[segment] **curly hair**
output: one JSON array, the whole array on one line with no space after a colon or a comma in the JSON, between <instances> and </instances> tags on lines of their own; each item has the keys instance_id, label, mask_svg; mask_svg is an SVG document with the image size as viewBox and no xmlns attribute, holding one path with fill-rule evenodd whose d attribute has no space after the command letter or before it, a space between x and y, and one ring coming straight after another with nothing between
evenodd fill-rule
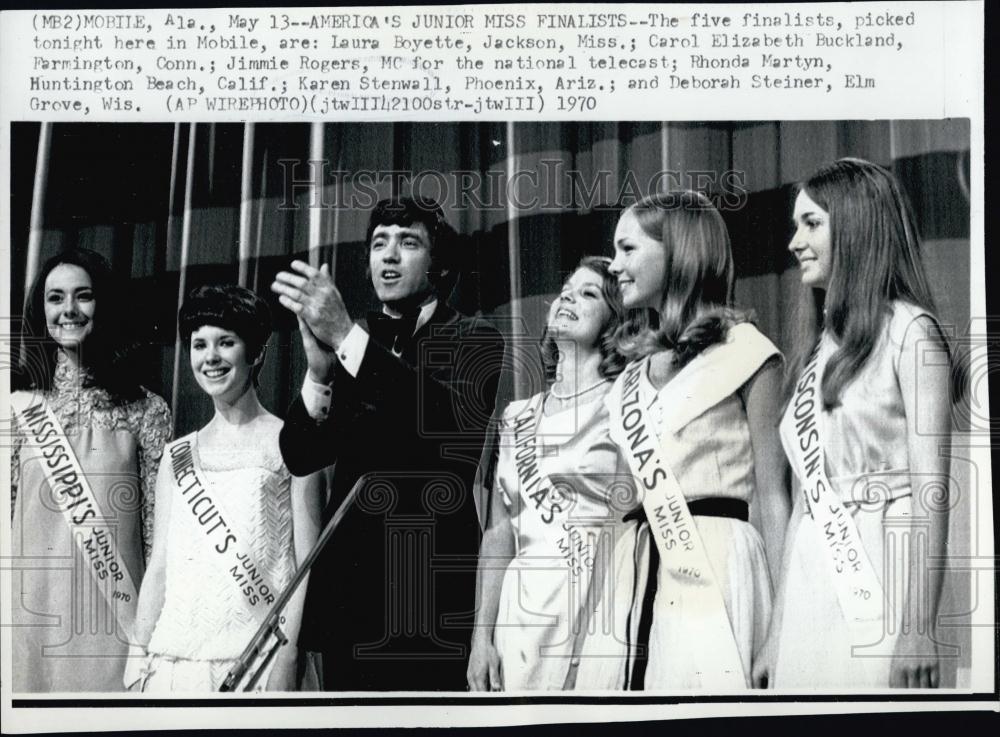
<instances>
[{"instance_id":1,"label":"curly hair","mask_svg":"<svg viewBox=\"0 0 1000 737\"><path fill-rule=\"evenodd\" d=\"M625 211L633 213L643 231L664 246L665 265L661 296L655 314L638 309L620 326L616 338L621 352L631 360L667 349L672 350L674 365L683 366L707 348L724 340L732 325L749 320L749 316L732 308L734 264L728 231L721 216L707 196L694 191L676 191L650 195Z\"/></svg>"},{"instance_id":2,"label":"curly hair","mask_svg":"<svg viewBox=\"0 0 1000 737\"><path fill-rule=\"evenodd\" d=\"M12 388L22 390L50 390L55 370L58 345L49 335L44 306L46 280L54 269L64 264L82 268L90 276L95 302L95 310L92 331L81 348L80 357L82 367L86 369L83 385L104 388L115 405L145 397L134 360L136 344L128 339L124 317L127 313L122 302L122 291L108 261L97 252L84 248L73 248L55 255L44 262L33 281L28 294L25 313L25 329L19 337L20 347L18 364L12 378Z\"/></svg>"},{"instance_id":3,"label":"curly hair","mask_svg":"<svg viewBox=\"0 0 1000 737\"><path fill-rule=\"evenodd\" d=\"M601 277L601 293L612 314L602 329L597 342L601 358L599 372L602 377L613 378L620 374L627 362L626 357L620 352L616 338L617 331L626 314L617 279L608 269L611 261L608 257L594 256L587 256L580 261L573 273L584 268L591 270ZM559 357L559 352L554 339L549 333L547 325L541 339L542 360L546 378L550 382L555 379Z\"/></svg>"}]
</instances>

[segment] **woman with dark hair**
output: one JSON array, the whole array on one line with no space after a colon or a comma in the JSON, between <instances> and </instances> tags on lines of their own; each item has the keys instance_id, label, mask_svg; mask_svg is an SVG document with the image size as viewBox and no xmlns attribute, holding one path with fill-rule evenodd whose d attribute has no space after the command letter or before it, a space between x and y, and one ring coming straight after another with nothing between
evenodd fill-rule
<instances>
[{"instance_id":1,"label":"woman with dark hair","mask_svg":"<svg viewBox=\"0 0 1000 737\"><path fill-rule=\"evenodd\" d=\"M612 338L624 315L615 279L608 270L608 259L588 256L567 279L558 298L551 305L542 342L549 387L545 392L512 403L504 410L500 433L500 451L487 526L480 550L477 619L467 678L471 690L585 689L607 687L577 671L588 622L606 623L609 612L594 609L598 601L613 601L599 592L621 575L614 553L619 539L627 536L637 523L624 520L625 512L635 506L635 488L616 446L610 440L604 398L624 364Z\"/></svg>"},{"instance_id":2,"label":"woman with dark hair","mask_svg":"<svg viewBox=\"0 0 1000 737\"><path fill-rule=\"evenodd\" d=\"M145 569L143 549L150 550L153 513L153 483L162 451L171 431L171 414L164 400L141 387L134 361L130 359L121 323L120 293L107 260L95 252L80 248L63 252L44 262L29 291L19 364L13 378L12 409L17 432L12 451L12 552L17 558L62 559L66 565L19 571L12 576L12 601L16 603L13 636L13 688L15 692L120 691L134 619L138 587Z\"/></svg>"},{"instance_id":3,"label":"woman with dark hair","mask_svg":"<svg viewBox=\"0 0 1000 737\"><path fill-rule=\"evenodd\" d=\"M277 439L283 423L260 404L255 381L263 365L272 320L267 304L253 292L234 285L200 287L191 292L179 311L179 333L189 350L191 367L198 385L212 399L216 412L207 426L167 445L157 480L154 548L139 600L136 638L148 651L144 663L126 675L126 686L146 691L214 691L218 689L316 539L319 522L318 476L293 478L282 462ZM295 690L296 646L305 587L303 583L284 611L283 630L289 640L258 685L269 690Z\"/></svg>"},{"instance_id":4,"label":"woman with dark hair","mask_svg":"<svg viewBox=\"0 0 1000 737\"><path fill-rule=\"evenodd\" d=\"M788 247L800 263L802 283L812 289L816 313L804 320L804 335L790 386L780 435L798 482L768 655L760 664L758 679L780 687L937 687L940 675L933 634L943 572L910 560L910 552L923 545L928 561L945 554L948 519L948 458L940 447L949 440L951 391L962 392L957 375L951 377L949 346L937 322L935 306L920 257L918 235L913 213L899 184L885 168L860 159L842 159L821 168L801 186L794 208L795 233Z\"/></svg>"},{"instance_id":5,"label":"woman with dark hair","mask_svg":"<svg viewBox=\"0 0 1000 737\"><path fill-rule=\"evenodd\" d=\"M619 330L619 346L631 361L608 396L612 437L618 442L643 489L643 507L649 524L649 574L641 608L632 615L639 620L638 643L649 657L635 661L627 688L725 690L749 688L753 659L767 632L771 601L768 562L776 568L788 512L783 460L776 427L781 378L781 357L775 346L732 306L734 268L728 233L720 214L705 195L686 191L655 194L626 209L617 223L611 271L618 276L625 307L639 313ZM751 503L766 546L749 520Z\"/></svg>"}]
</instances>

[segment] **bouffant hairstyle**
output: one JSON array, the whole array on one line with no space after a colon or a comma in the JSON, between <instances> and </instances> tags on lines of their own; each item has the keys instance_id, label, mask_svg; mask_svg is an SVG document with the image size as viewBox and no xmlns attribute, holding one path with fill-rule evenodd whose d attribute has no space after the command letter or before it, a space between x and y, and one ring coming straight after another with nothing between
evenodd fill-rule
<instances>
[{"instance_id":1,"label":"bouffant hairstyle","mask_svg":"<svg viewBox=\"0 0 1000 737\"><path fill-rule=\"evenodd\" d=\"M626 314L616 276L609 271L611 259L599 256L588 256L583 258L573 272L586 268L601 276L601 289L603 297L612 314L602 329L597 342L601 357L599 372L605 378L614 378L623 370L627 362L625 356L619 351L616 336L618 329ZM541 340L541 350L546 379L551 382L555 379L559 358L559 352L555 341L546 328Z\"/></svg>"},{"instance_id":2,"label":"bouffant hairstyle","mask_svg":"<svg viewBox=\"0 0 1000 737\"><path fill-rule=\"evenodd\" d=\"M248 361L253 362L260 357L272 332L272 313L266 302L252 291L235 284L200 286L191 291L180 309L178 316L179 331L184 344L190 349L191 335L202 326L214 326L235 332L247 346Z\"/></svg>"}]
</instances>

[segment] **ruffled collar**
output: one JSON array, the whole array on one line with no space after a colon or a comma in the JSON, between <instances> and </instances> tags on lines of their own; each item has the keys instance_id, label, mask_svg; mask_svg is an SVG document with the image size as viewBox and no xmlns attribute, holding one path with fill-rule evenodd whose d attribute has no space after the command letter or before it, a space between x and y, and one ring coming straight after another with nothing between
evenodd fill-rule
<instances>
[{"instance_id":1,"label":"ruffled collar","mask_svg":"<svg viewBox=\"0 0 1000 737\"><path fill-rule=\"evenodd\" d=\"M92 376L91 371L85 367L77 367L65 354L62 350L57 350L56 355L56 366L53 378L53 389L59 393L79 391Z\"/></svg>"}]
</instances>

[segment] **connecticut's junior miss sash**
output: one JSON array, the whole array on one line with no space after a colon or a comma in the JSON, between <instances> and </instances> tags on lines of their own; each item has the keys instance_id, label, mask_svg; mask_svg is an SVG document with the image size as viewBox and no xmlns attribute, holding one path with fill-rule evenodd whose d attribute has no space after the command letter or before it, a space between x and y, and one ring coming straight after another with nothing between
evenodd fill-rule
<instances>
[{"instance_id":1,"label":"connecticut's junior miss sash","mask_svg":"<svg viewBox=\"0 0 1000 737\"><path fill-rule=\"evenodd\" d=\"M821 545L825 550L838 600L848 622L857 624L880 619L883 609L883 589L867 554L852 515L847 511L826 474L823 429L819 414L822 404L818 363L820 348L818 344L809 359L797 384L791 401L783 416L780 429L786 452L800 483L803 496Z\"/></svg>"},{"instance_id":2,"label":"connecticut's junior miss sash","mask_svg":"<svg viewBox=\"0 0 1000 737\"><path fill-rule=\"evenodd\" d=\"M775 346L748 323L731 327L726 342L713 346L688 363L658 394L649 382L642 379L648 370L649 358L631 363L618 378L606 401L611 415L610 435L622 449L642 492L642 502L660 558L660 567L670 575L670 585L684 587L685 606L691 606L692 626L700 629L698 637L704 660L702 671L714 689L742 690L748 687L749 664L743 664L722 593L680 485L667 459L671 456L675 431L740 388L770 356L779 355ZM665 415L661 438L648 410L659 401Z\"/></svg>"},{"instance_id":3,"label":"connecticut's junior miss sash","mask_svg":"<svg viewBox=\"0 0 1000 737\"><path fill-rule=\"evenodd\" d=\"M166 445L164 459L169 459L175 489L182 503L177 513L200 531L198 538L203 540L208 554L206 560L222 569L225 577L238 591L248 610L253 612L258 623L262 622L279 593L265 575L265 567L257 561L247 540L245 531L237 529L229 522L237 518L230 515L200 468L195 450L196 433L192 433Z\"/></svg>"},{"instance_id":4,"label":"connecticut's junior miss sash","mask_svg":"<svg viewBox=\"0 0 1000 737\"><path fill-rule=\"evenodd\" d=\"M53 499L59 508L96 587L114 613L119 635L128 642L132 642L137 594L135 582L119 550L114 517L105 514L58 419L43 397L26 392L14 392L10 399L14 418L26 437L21 449L22 461L34 460L39 463Z\"/></svg>"}]
</instances>

